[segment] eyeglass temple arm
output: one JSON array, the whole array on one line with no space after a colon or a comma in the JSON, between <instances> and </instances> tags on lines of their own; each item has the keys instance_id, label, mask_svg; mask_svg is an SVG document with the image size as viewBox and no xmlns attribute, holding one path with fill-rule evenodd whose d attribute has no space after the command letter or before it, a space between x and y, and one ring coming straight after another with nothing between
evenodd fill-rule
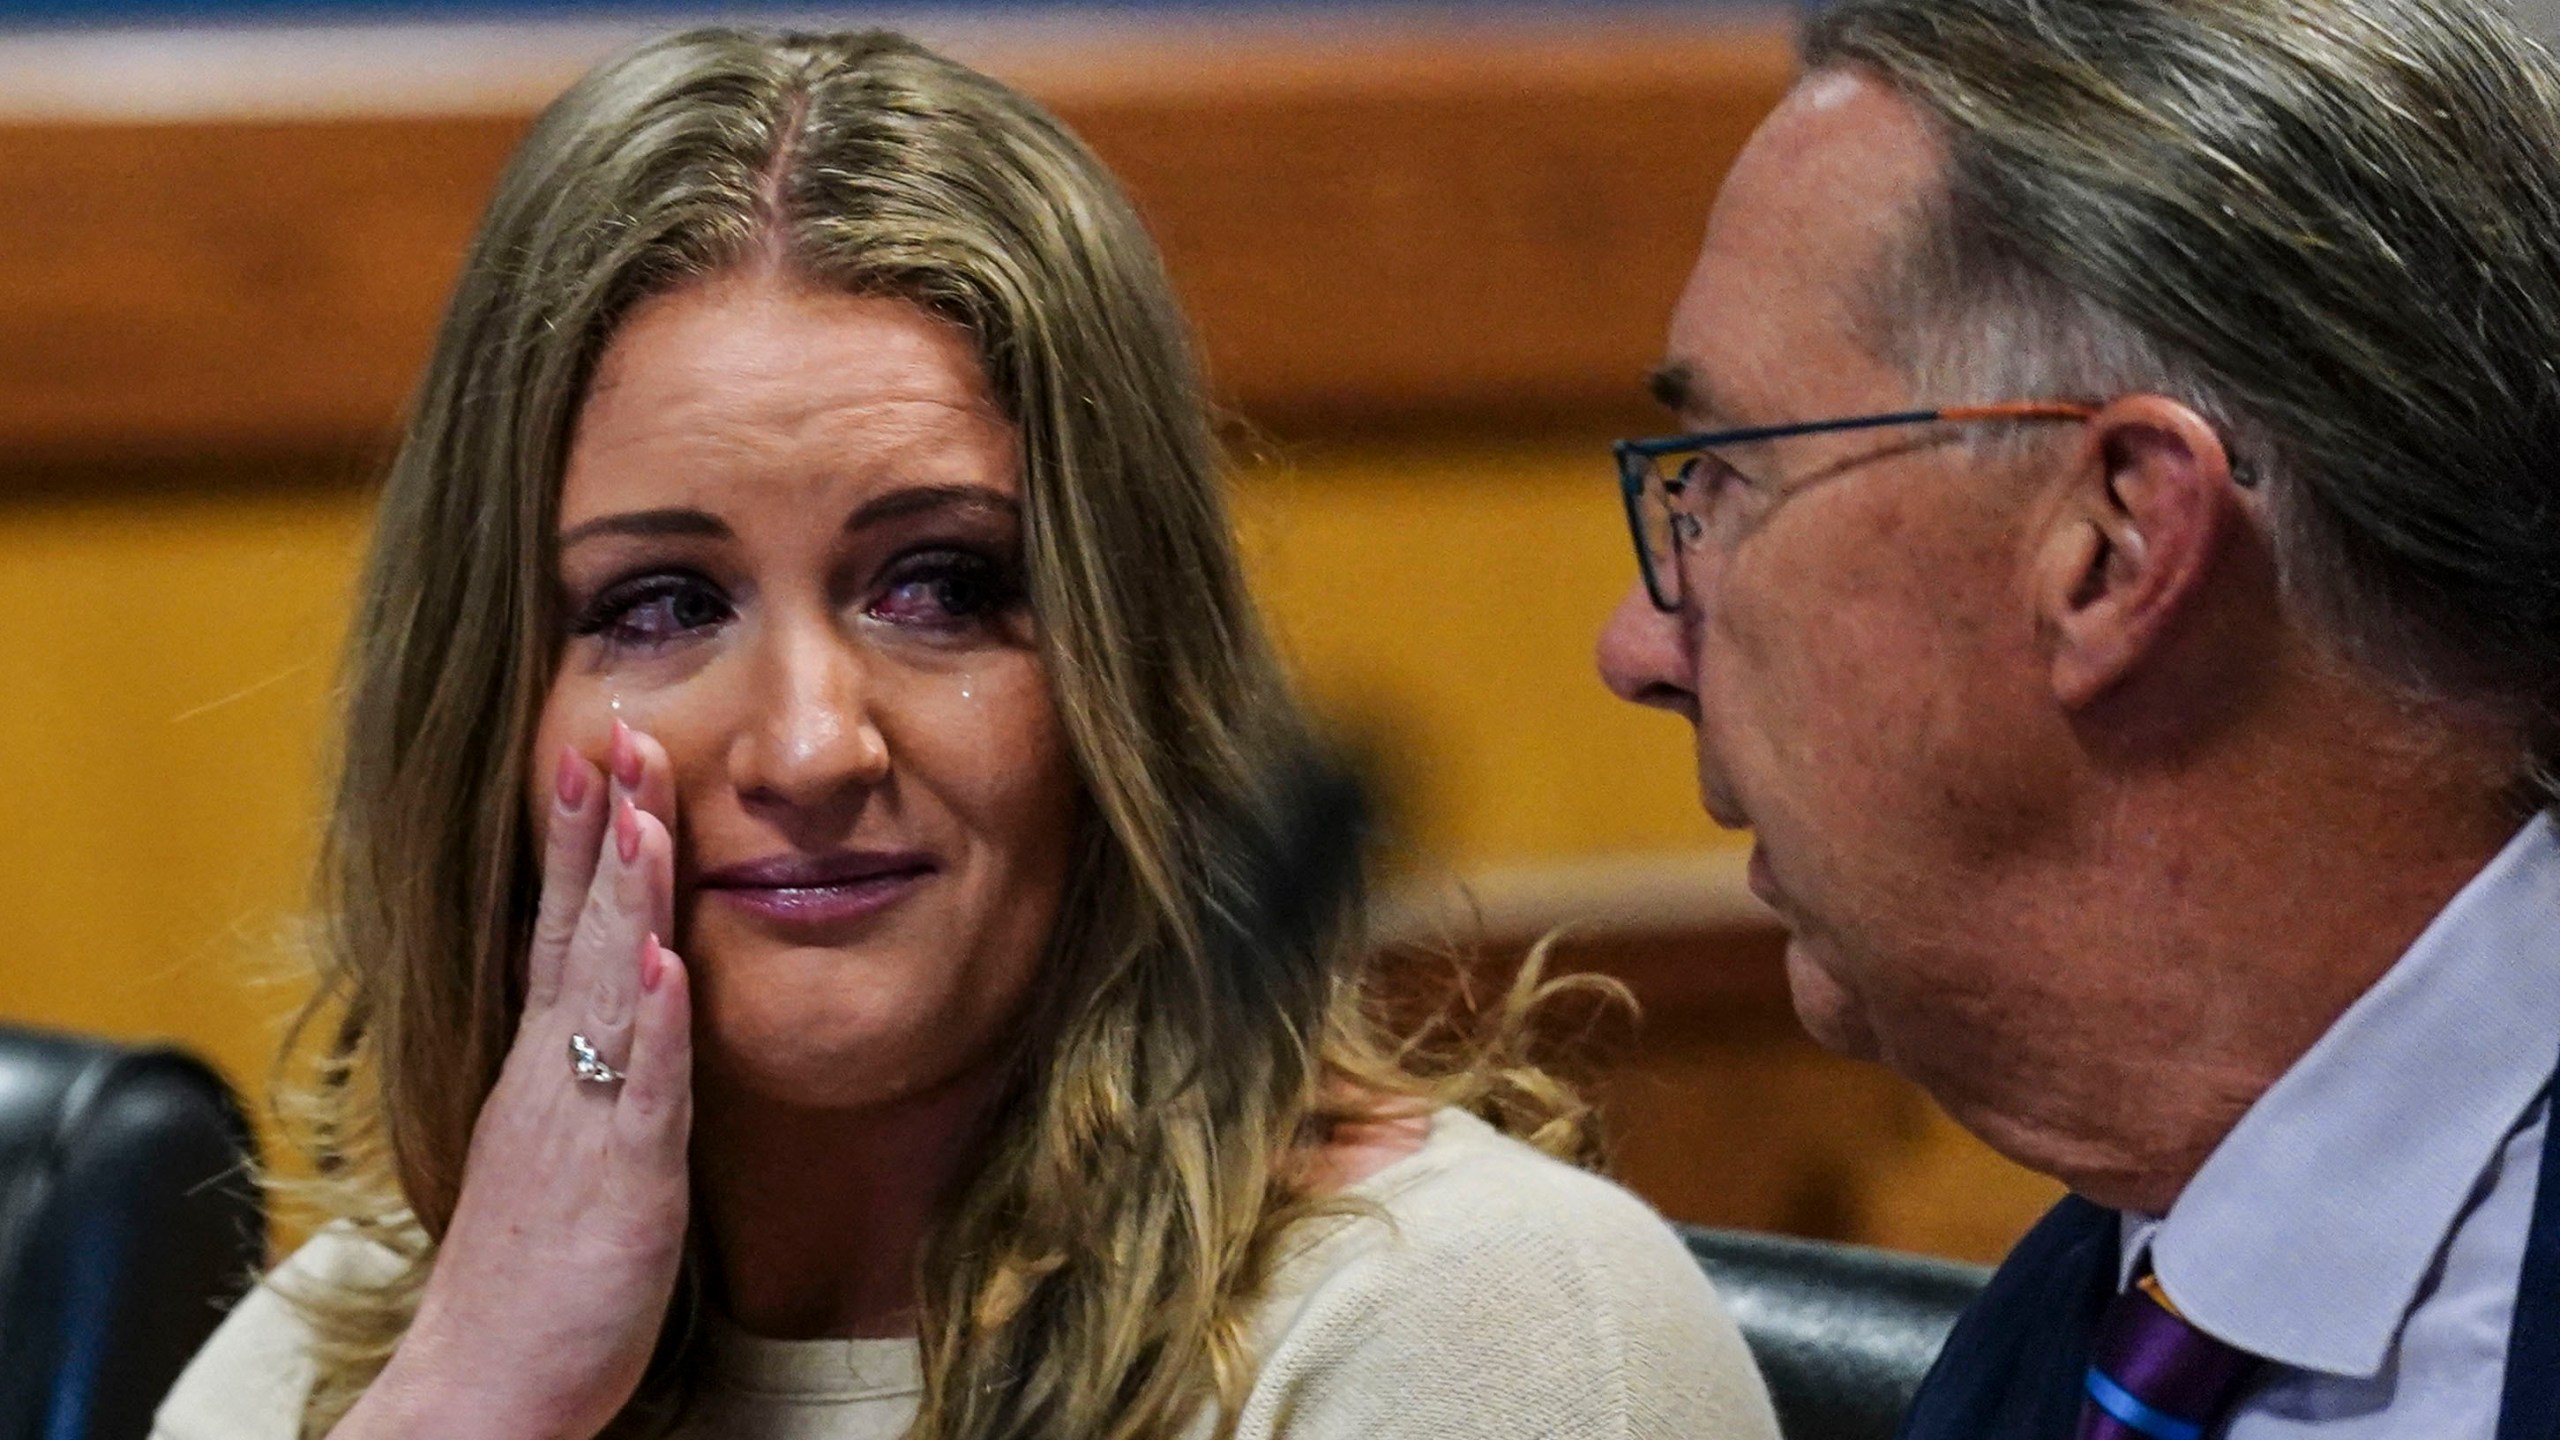
<instances>
[{"instance_id":1,"label":"eyeglass temple arm","mask_svg":"<svg viewBox=\"0 0 2560 1440\"><path fill-rule=\"evenodd\" d=\"M2022 401L1897 412L1850 418L1698 433L1659 439L1619 441L1615 447L1621 454L1654 457L1700 448L1708 444L1739 444L1820 433L1925 423L2047 419L2060 420L2087 419L2097 408L2069 401Z\"/></svg>"}]
</instances>

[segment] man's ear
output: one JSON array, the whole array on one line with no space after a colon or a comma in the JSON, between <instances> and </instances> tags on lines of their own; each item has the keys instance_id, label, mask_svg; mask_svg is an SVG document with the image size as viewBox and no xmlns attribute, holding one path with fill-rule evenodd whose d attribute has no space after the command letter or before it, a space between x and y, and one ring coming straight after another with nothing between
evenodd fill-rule
<instances>
[{"instance_id":1,"label":"man's ear","mask_svg":"<svg viewBox=\"0 0 2560 1440\"><path fill-rule=\"evenodd\" d=\"M2214 426L2182 403L2139 394L2113 401L2085 423L2085 439L2058 505L2050 510L2035 561L2035 598L2051 652L2051 681L2057 701L2075 713L2119 685L2158 654L2175 622L2195 605L2231 526L2244 518L2228 454Z\"/></svg>"}]
</instances>

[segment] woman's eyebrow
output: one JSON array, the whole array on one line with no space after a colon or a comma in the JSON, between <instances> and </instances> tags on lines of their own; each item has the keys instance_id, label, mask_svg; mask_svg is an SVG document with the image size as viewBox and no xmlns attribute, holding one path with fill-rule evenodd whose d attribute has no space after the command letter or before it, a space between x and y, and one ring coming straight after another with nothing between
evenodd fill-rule
<instances>
[{"instance_id":1,"label":"woman's eyebrow","mask_svg":"<svg viewBox=\"0 0 2560 1440\"><path fill-rule=\"evenodd\" d=\"M557 546L564 552L584 540L607 535L647 537L697 537L717 539L731 538L731 531L721 520L705 511L688 508L664 508L612 514L584 522L562 533Z\"/></svg>"},{"instance_id":2,"label":"woman's eyebrow","mask_svg":"<svg viewBox=\"0 0 2560 1440\"><path fill-rule=\"evenodd\" d=\"M844 524L848 532L921 513L951 508L996 512L1008 517L1018 516L1021 507L1015 497L992 487L965 485L937 485L902 488L877 497L857 508Z\"/></svg>"}]
</instances>

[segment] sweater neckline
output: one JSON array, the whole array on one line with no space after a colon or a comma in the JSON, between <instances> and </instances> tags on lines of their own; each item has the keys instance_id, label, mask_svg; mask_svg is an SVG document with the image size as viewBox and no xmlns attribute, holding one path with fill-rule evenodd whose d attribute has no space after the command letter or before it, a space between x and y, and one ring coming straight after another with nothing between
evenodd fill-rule
<instances>
[{"instance_id":1,"label":"sweater neckline","mask_svg":"<svg viewBox=\"0 0 2560 1440\"><path fill-rule=\"evenodd\" d=\"M920 1345L913 1337L786 1340L754 1336L724 1318L712 1318L708 1369L715 1388L734 1393L802 1401L857 1401L908 1397L921 1393Z\"/></svg>"},{"instance_id":2,"label":"sweater neckline","mask_svg":"<svg viewBox=\"0 0 2560 1440\"><path fill-rule=\"evenodd\" d=\"M921 1393L921 1346L913 1337L786 1340L755 1336L722 1317L710 1316L709 1377L716 1388L733 1393L804 1402L839 1402L913 1397ZM1344 1195L1380 1202L1409 1182L1446 1164L1452 1151L1490 1134L1490 1128L1469 1113L1445 1108L1434 1112L1424 1144L1345 1189ZM1305 1248L1318 1248L1326 1235L1319 1233L1306 1238Z\"/></svg>"}]
</instances>

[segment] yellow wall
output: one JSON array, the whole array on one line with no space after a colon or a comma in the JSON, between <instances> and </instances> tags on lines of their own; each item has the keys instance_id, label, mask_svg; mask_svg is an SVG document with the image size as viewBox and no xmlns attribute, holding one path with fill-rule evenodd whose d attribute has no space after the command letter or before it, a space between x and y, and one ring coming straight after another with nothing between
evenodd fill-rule
<instances>
[{"instance_id":1,"label":"yellow wall","mask_svg":"<svg viewBox=\"0 0 2560 1440\"><path fill-rule=\"evenodd\" d=\"M1310 454L1256 473L1239 494L1246 553L1281 643L1319 707L1377 753L1415 857L1469 869L1495 863L1629 851L1694 848L1719 836L1697 805L1685 723L1620 703L1599 684L1591 656L1598 627L1636 572L1604 444L1463 450L1440 447Z\"/></svg>"},{"instance_id":2,"label":"yellow wall","mask_svg":"<svg viewBox=\"0 0 2560 1440\"><path fill-rule=\"evenodd\" d=\"M120 1035L179 1038L255 1089L295 989L276 978L302 900L315 830L334 658L367 513L358 489L299 476L285 486L125 489L0 502L0 777L0 905L13 939L0 959L0 1016ZM1700 844L1713 838L1689 787L1684 727L1609 698L1590 671L1591 636L1632 572L1606 452L1596 444L1459 451L1421 444L1300 453L1247 477L1239 496L1247 552L1284 646L1322 706L1380 753L1408 860L1453 866Z\"/></svg>"},{"instance_id":3,"label":"yellow wall","mask_svg":"<svg viewBox=\"0 0 2560 1440\"><path fill-rule=\"evenodd\" d=\"M306 489L190 496L161 493L0 503L0 637L0 906L13 940L0 966L0 1016L123 1035L181 1038L254 1087L294 991L271 978L283 952L281 928L300 905L314 830L317 760L347 586L357 551L364 506L350 492Z\"/></svg>"}]
</instances>

